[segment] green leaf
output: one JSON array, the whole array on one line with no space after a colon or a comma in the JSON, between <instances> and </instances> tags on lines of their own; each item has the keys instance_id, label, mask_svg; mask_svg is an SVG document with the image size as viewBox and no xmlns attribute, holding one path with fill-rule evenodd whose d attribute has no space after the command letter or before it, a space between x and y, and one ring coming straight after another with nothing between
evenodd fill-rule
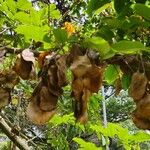
<instances>
[{"instance_id":1,"label":"green leaf","mask_svg":"<svg viewBox=\"0 0 150 150\"><path fill-rule=\"evenodd\" d=\"M135 4L133 5L132 6L132 7L136 14L137 14L144 17L145 19L150 20L150 7L147 6L143 4Z\"/></svg>"},{"instance_id":2,"label":"green leaf","mask_svg":"<svg viewBox=\"0 0 150 150\"><path fill-rule=\"evenodd\" d=\"M102 148L98 147L100 148L96 147L97 146L93 143L89 142L85 142L83 139L79 138L75 137L77 138L74 138L72 139L80 145L80 148L77 150L102 150Z\"/></svg>"},{"instance_id":3,"label":"green leaf","mask_svg":"<svg viewBox=\"0 0 150 150\"><path fill-rule=\"evenodd\" d=\"M110 46L108 42L102 38L100 37L91 37L93 38L89 38L85 39L84 43L83 44L84 48L85 47L94 49L98 51L102 57L106 55L104 54L107 54L110 50Z\"/></svg>"},{"instance_id":4,"label":"green leaf","mask_svg":"<svg viewBox=\"0 0 150 150\"><path fill-rule=\"evenodd\" d=\"M53 31L56 41L57 41L63 44L68 40L68 36L66 30L58 28L59 29L54 29Z\"/></svg>"},{"instance_id":5,"label":"green leaf","mask_svg":"<svg viewBox=\"0 0 150 150\"><path fill-rule=\"evenodd\" d=\"M125 0L114 0L114 7L117 13L123 12L121 11L124 9L125 5Z\"/></svg>"},{"instance_id":6,"label":"green leaf","mask_svg":"<svg viewBox=\"0 0 150 150\"><path fill-rule=\"evenodd\" d=\"M108 4L105 4L101 7L97 9L94 13L96 15L100 14L101 12L108 8L112 6L112 4L110 3L106 3Z\"/></svg>"},{"instance_id":7,"label":"green leaf","mask_svg":"<svg viewBox=\"0 0 150 150\"><path fill-rule=\"evenodd\" d=\"M96 35L99 36L103 38L107 41L112 42L112 38L114 37L114 34L108 26L102 26L98 31Z\"/></svg>"},{"instance_id":8,"label":"green leaf","mask_svg":"<svg viewBox=\"0 0 150 150\"><path fill-rule=\"evenodd\" d=\"M22 34L24 35L27 42L29 42L29 40L33 39L37 41L43 41L43 40L45 33L47 33L49 29L49 27L47 26L42 26L42 27L31 25L19 25L15 30L18 34Z\"/></svg>"},{"instance_id":9,"label":"green leaf","mask_svg":"<svg viewBox=\"0 0 150 150\"><path fill-rule=\"evenodd\" d=\"M17 9L16 5L17 6L15 1L11 0L6 0L7 5L9 9L12 13L16 13L16 7Z\"/></svg>"},{"instance_id":10,"label":"green leaf","mask_svg":"<svg viewBox=\"0 0 150 150\"><path fill-rule=\"evenodd\" d=\"M90 0L87 7L87 12L90 16L91 15L98 9L105 4L109 2L109 0Z\"/></svg>"},{"instance_id":11,"label":"green leaf","mask_svg":"<svg viewBox=\"0 0 150 150\"><path fill-rule=\"evenodd\" d=\"M102 19L103 23L107 24L108 27L112 29L121 28L122 24L123 24L124 20L120 20L116 18L111 17L107 17L107 18Z\"/></svg>"},{"instance_id":12,"label":"green leaf","mask_svg":"<svg viewBox=\"0 0 150 150\"><path fill-rule=\"evenodd\" d=\"M114 56L115 56L116 52L115 53L112 49L101 58L104 60L111 58Z\"/></svg>"},{"instance_id":13,"label":"green leaf","mask_svg":"<svg viewBox=\"0 0 150 150\"><path fill-rule=\"evenodd\" d=\"M130 137L131 142L132 141L136 141L138 143L148 141L150 141L150 135L144 132L139 132L135 134Z\"/></svg>"},{"instance_id":14,"label":"green leaf","mask_svg":"<svg viewBox=\"0 0 150 150\"><path fill-rule=\"evenodd\" d=\"M0 6L0 12L1 10L3 14L4 12L6 16L7 17L11 19L15 18L14 17L14 16L10 10L9 11L8 5L6 1L4 1Z\"/></svg>"},{"instance_id":15,"label":"green leaf","mask_svg":"<svg viewBox=\"0 0 150 150\"><path fill-rule=\"evenodd\" d=\"M24 12L19 12L14 15L15 19L19 21L24 24L31 24L32 20L31 22L31 18L30 15Z\"/></svg>"},{"instance_id":16,"label":"green leaf","mask_svg":"<svg viewBox=\"0 0 150 150\"><path fill-rule=\"evenodd\" d=\"M56 10L56 5L54 4L50 4L50 17L52 17L54 19L58 19L62 16L61 15L59 10Z\"/></svg>"},{"instance_id":17,"label":"green leaf","mask_svg":"<svg viewBox=\"0 0 150 150\"><path fill-rule=\"evenodd\" d=\"M72 113L68 115L59 116L61 115L56 115L48 122L51 123L52 123L56 126L63 124L69 124L67 123L74 125L75 123L75 119Z\"/></svg>"},{"instance_id":18,"label":"green leaf","mask_svg":"<svg viewBox=\"0 0 150 150\"><path fill-rule=\"evenodd\" d=\"M139 52L143 50L144 50L148 49L141 43L137 41L128 41L122 40L124 41L121 41L117 43L112 45L112 48L117 52L120 54L134 54Z\"/></svg>"},{"instance_id":19,"label":"green leaf","mask_svg":"<svg viewBox=\"0 0 150 150\"><path fill-rule=\"evenodd\" d=\"M109 65L106 69L104 73L104 80L109 84L111 84L118 78L120 69L119 68L118 66L114 65Z\"/></svg>"},{"instance_id":20,"label":"green leaf","mask_svg":"<svg viewBox=\"0 0 150 150\"><path fill-rule=\"evenodd\" d=\"M17 8L21 10L29 10L33 9L32 4L32 3L27 0L17 0Z\"/></svg>"},{"instance_id":21,"label":"green leaf","mask_svg":"<svg viewBox=\"0 0 150 150\"><path fill-rule=\"evenodd\" d=\"M124 74L121 81L122 88L126 90L127 89L129 88L131 80L131 76L128 74Z\"/></svg>"}]
</instances>

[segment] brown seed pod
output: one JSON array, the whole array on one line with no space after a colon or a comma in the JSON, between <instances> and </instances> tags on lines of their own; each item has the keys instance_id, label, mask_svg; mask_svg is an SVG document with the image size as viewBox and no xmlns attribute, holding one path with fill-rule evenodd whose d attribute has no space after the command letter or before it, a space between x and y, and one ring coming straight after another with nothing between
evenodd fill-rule
<instances>
[{"instance_id":1,"label":"brown seed pod","mask_svg":"<svg viewBox=\"0 0 150 150\"><path fill-rule=\"evenodd\" d=\"M16 73L23 79L29 79L32 68L33 63L30 61L25 61L22 56L18 56L18 57L13 68Z\"/></svg>"},{"instance_id":2,"label":"brown seed pod","mask_svg":"<svg viewBox=\"0 0 150 150\"><path fill-rule=\"evenodd\" d=\"M149 119L145 119L139 118L136 116L137 115L133 113L132 115L132 119L137 128L146 130L150 130L150 120Z\"/></svg>"},{"instance_id":3,"label":"brown seed pod","mask_svg":"<svg viewBox=\"0 0 150 150\"><path fill-rule=\"evenodd\" d=\"M2 88L0 88L0 110L3 106L4 107L9 104L9 103L11 99L10 92L9 92L6 90Z\"/></svg>"},{"instance_id":4,"label":"brown seed pod","mask_svg":"<svg viewBox=\"0 0 150 150\"><path fill-rule=\"evenodd\" d=\"M140 118L146 119L150 119L150 94L146 94L140 101L138 101L136 110L135 111L136 116Z\"/></svg>"},{"instance_id":5,"label":"brown seed pod","mask_svg":"<svg viewBox=\"0 0 150 150\"><path fill-rule=\"evenodd\" d=\"M38 59L38 63L40 68L42 69L43 65L44 67L45 57L48 55L50 55L50 52L45 51L40 53L39 52Z\"/></svg>"},{"instance_id":6,"label":"brown seed pod","mask_svg":"<svg viewBox=\"0 0 150 150\"><path fill-rule=\"evenodd\" d=\"M83 91L83 95L81 101L79 103L79 108L81 109L77 110L80 112L74 113L79 115L77 117L76 115L77 121L78 122L79 122L83 124L85 124L86 123L88 119L87 106L88 100L91 95L91 92L89 90L85 89Z\"/></svg>"},{"instance_id":7,"label":"brown seed pod","mask_svg":"<svg viewBox=\"0 0 150 150\"><path fill-rule=\"evenodd\" d=\"M83 91L82 93L83 89L83 84L82 79L77 79L73 81L72 84L72 95L75 99L76 101L80 101L80 100L82 97Z\"/></svg>"},{"instance_id":8,"label":"brown seed pod","mask_svg":"<svg viewBox=\"0 0 150 150\"><path fill-rule=\"evenodd\" d=\"M46 86L42 86L40 93L40 104L39 105L41 110L46 111L50 111L56 109L57 101L58 101L58 97L57 97L53 95L49 92L47 87Z\"/></svg>"},{"instance_id":9,"label":"brown seed pod","mask_svg":"<svg viewBox=\"0 0 150 150\"><path fill-rule=\"evenodd\" d=\"M58 85L59 87L66 86L68 83L66 76L67 66L66 62L67 56L68 55L64 55L62 56L58 59L56 60L57 70L58 81Z\"/></svg>"},{"instance_id":10,"label":"brown seed pod","mask_svg":"<svg viewBox=\"0 0 150 150\"><path fill-rule=\"evenodd\" d=\"M85 88L89 90L93 93L97 93L99 90L102 84L103 70L103 69L94 65L87 71L87 72L83 77L83 84Z\"/></svg>"},{"instance_id":11,"label":"brown seed pod","mask_svg":"<svg viewBox=\"0 0 150 150\"><path fill-rule=\"evenodd\" d=\"M129 89L129 95L133 98L135 102L140 100L144 95L146 91L146 86L148 82L148 80L144 73L135 72L132 76L131 83Z\"/></svg>"},{"instance_id":12,"label":"brown seed pod","mask_svg":"<svg viewBox=\"0 0 150 150\"><path fill-rule=\"evenodd\" d=\"M122 88L121 81L121 79L119 78L115 80L115 94L116 96L119 95L120 92Z\"/></svg>"},{"instance_id":13,"label":"brown seed pod","mask_svg":"<svg viewBox=\"0 0 150 150\"><path fill-rule=\"evenodd\" d=\"M83 76L85 73L86 75L86 73L91 67L92 66L90 61L88 57L86 56L88 55L83 55L85 56L78 56L73 62L70 68L74 76L74 78L79 78Z\"/></svg>"},{"instance_id":14,"label":"brown seed pod","mask_svg":"<svg viewBox=\"0 0 150 150\"><path fill-rule=\"evenodd\" d=\"M39 98L39 95L35 95L37 96L32 97L31 101L30 101L28 106L27 109L26 113L28 118L31 119L29 120L33 122L33 123L41 125L46 123L47 122L52 118L55 113L55 109L50 111L44 111L40 109L39 104L39 100L38 102Z\"/></svg>"}]
</instances>

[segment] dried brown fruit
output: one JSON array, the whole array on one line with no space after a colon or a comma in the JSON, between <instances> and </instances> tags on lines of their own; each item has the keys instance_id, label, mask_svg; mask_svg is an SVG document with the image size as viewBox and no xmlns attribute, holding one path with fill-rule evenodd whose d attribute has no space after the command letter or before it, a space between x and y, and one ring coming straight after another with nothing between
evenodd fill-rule
<instances>
[{"instance_id":1,"label":"dried brown fruit","mask_svg":"<svg viewBox=\"0 0 150 150\"><path fill-rule=\"evenodd\" d=\"M67 67L66 64L67 55L64 55L62 56L56 61L57 69L58 82L58 86L61 87L67 85L68 83L66 76Z\"/></svg>"},{"instance_id":2,"label":"dried brown fruit","mask_svg":"<svg viewBox=\"0 0 150 150\"><path fill-rule=\"evenodd\" d=\"M102 84L103 73L103 69L97 66L93 65L86 73L83 77L83 84L85 88L89 90L93 93L97 93L99 90Z\"/></svg>"},{"instance_id":3,"label":"dried brown fruit","mask_svg":"<svg viewBox=\"0 0 150 150\"><path fill-rule=\"evenodd\" d=\"M87 106L88 100L91 95L91 92L89 90L85 89L83 91L83 95L79 105L79 110L78 111L80 112L76 112L74 113L78 115L75 115L77 119L77 122L79 122L83 124L85 124L86 123L88 119Z\"/></svg>"},{"instance_id":4,"label":"dried brown fruit","mask_svg":"<svg viewBox=\"0 0 150 150\"><path fill-rule=\"evenodd\" d=\"M50 93L47 87L43 86L42 87L40 93L40 104L39 105L41 110L46 111L51 111L55 109L56 109L57 101L58 101L58 97L55 96Z\"/></svg>"},{"instance_id":5,"label":"dried brown fruit","mask_svg":"<svg viewBox=\"0 0 150 150\"><path fill-rule=\"evenodd\" d=\"M57 104L58 98L62 93L62 86L66 85L65 83L66 78L65 71L65 59L54 54L49 57L46 57L45 60L44 64L42 68L40 77L40 81L38 85L35 89L30 99L30 101L27 110L27 115L32 122L38 124L45 124L55 113L56 108Z\"/></svg>"},{"instance_id":6,"label":"dried brown fruit","mask_svg":"<svg viewBox=\"0 0 150 150\"><path fill-rule=\"evenodd\" d=\"M33 62L35 61L34 54L34 53L29 50L31 49L26 49L24 50L23 50L21 54L22 58L26 61Z\"/></svg>"},{"instance_id":7,"label":"dried brown fruit","mask_svg":"<svg viewBox=\"0 0 150 150\"><path fill-rule=\"evenodd\" d=\"M146 86L148 82L148 80L144 73L135 72L132 76L131 82L129 90L129 94L134 100L135 101L139 101L144 95L146 91Z\"/></svg>"},{"instance_id":8,"label":"dried brown fruit","mask_svg":"<svg viewBox=\"0 0 150 150\"><path fill-rule=\"evenodd\" d=\"M42 69L43 65L44 67L45 57L48 55L50 55L50 52L44 51L45 52L41 52L38 56L38 63L40 68Z\"/></svg>"},{"instance_id":9,"label":"dried brown fruit","mask_svg":"<svg viewBox=\"0 0 150 150\"><path fill-rule=\"evenodd\" d=\"M39 97L38 93L36 96L32 97L31 101L30 101L28 106L27 109L26 113L28 118L31 119L29 120L33 122L33 123L41 125L46 123L47 122L52 118L55 113L55 109L51 111L44 111L40 109L39 104L39 100L38 102Z\"/></svg>"},{"instance_id":10,"label":"dried brown fruit","mask_svg":"<svg viewBox=\"0 0 150 150\"><path fill-rule=\"evenodd\" d=\"M119 95L120 92L122 88L121 81L121 79L119 78L115 80L115 94L116 96Z\"/></svg>"},{"instance_id":11,"label":"dried brown fruit","mask_svg":"<svg viewBox=\"0 0 150 150\"><path fill-rule=\"evenodd\" d=\"M71 66L69 65L73 63L72 62L77 58L75 57L82 56L83 55L82 51L79 45L77 44L73 44L69 54L68 53L67 60L66 61L68 66Z\"/></svg>"},{"instance_id":12,"label":"dried brown fruit","mask_svg":"<svg viewBox=\"0 0 150 150\"><path fill-rule=\"evenodd\" d=\"M145 119L139 118L133 113L132 115L132 119L137 128L141 129L148 130L150 129L150 120L149 119Z\"/></svg>"},{"instance_id":13,"label":"dried brown fruit","mask_svg":"<svg viewBox=\"0 0 150 150\"><path fill-rule=\"evenodd\" d=\"M91 63L94 63L94 61L91 62L87 55L83 55L85 56L77 56L74 60L70 68L73 74L72 91L72 95L75 99L75 107L74 114L76 118L77 121L81 123L86 123L88 118L87 110L87 106L88 100L92 93L97 92L98 92L100 87L102 84L103 68L99 67Z\"/></svg>"},{"instance_id":14,"label":"dried brown fruit","mask_svg":"<svg viewBox=\"0 0 150 150\"><path fill-rule=\"evenodd\" d=\"M32 68L33 63L30 61L25 61L22 56L19 55L17 58L17 59L13 68L16 73L23 79L29 79Z\"/></svg>"},{"instance_id":15,"label":"dried brown fruit","mask_svg":"<svg viewBox=\"0 0 150 150\"><path fill-rule=\"evenodd\" d=\"M77 79L73 81L72 84L72 95L75 99L76 101L80 101L81 97L82 99L83 89L83 84L82 79Z\"/></svg>"},{"instance_id":16,"label":"dried brown fruit","mask_svg":"<svg viewBox=\"0 0 150 150\"><path fill-rule=\"evenodd\" d=\"M86 73L91 67L92 66L90 61L88 57L86 56L88 55L83 55L85 56L79 56L75 59L70 67L71 70L75 78L79 78L86 74Z\"/></svg>"},{"instance_id":17,"label":"dried brown fruit","mask_svg":"<svg viewBox=\"0 0 150 150\"><path fill-rule=\"evenodd\" d=\"M140 118L146 119L150 119L150 94L146 94L137 104L137 107L135 111L136 116L138 116Z\"/></svg>"},{"instance_id":18,"label":"dried brown fruit","mask_svg":"<svg viewBox=\"0 0 150 150\"><path fill-rule=\"evenodd\" d=\"M9 92L6 90L0 87L0 110L3 106L4 107L9 104L9 103L11 99L10 92Z\"/></svg>"},{"instance_id":19,"label":"dried brown fruit","mask_svg":"<svg viewBox=\"0 0 150 150\"><path fill-rule=\"evenodd\" d=\"M24 49L26 50L23 50L21 54L18 55L15 63L13 68L16 73L23 79L28 79L30 78L30 74L32 70L33 64L35 60L33 52L32 52L28 49Z\"/></svg>"}]
</instances>

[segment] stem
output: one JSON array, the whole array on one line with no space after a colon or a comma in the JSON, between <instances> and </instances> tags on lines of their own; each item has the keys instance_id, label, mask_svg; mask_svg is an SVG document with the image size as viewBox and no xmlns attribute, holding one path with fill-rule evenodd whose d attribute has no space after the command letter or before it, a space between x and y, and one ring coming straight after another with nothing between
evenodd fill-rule
<instances>
[{"instance_id":1,"label":"stem","mask_svg":"<svg viewBox=\"0 0 150 150\"><path fill-rule=\"evenodd\" d=\"M105 129L107 126L107 115L106 108L106 104L105 99L106 101L105 96L104 87L103 85L101 89L102 91L102 104L103 118L103 125ZM102 143L104 143L105 138L106 137L102 136ZM106 146L106 150L109 150L109 146L107 144Z\"/></svg>"},{"instance_id":2,"label":"stem","mask_svg":"<svg viewBox=\"0 0 150 150\"><path fill-rule=\"evenodd\" d=\"M107 117L106 106L105 97L104 86L102 86L102 104L103 118L103 123L104 127L107 127Z\"/></svg>"},{"instance_id":3,"label":"stem","mask_svg":"<svg viewBox=\"0 0 150 150\"><path fill-rule=\"evenodd\" d=\"M0 127L5 134L7 135L10 140L14 142L17 147L21 149L19 150L31 150L31 147L29 147L25 140L16 135L15 135L10 131L12 130L1 116L0 117Z\"/></svg>"}]
</instances>

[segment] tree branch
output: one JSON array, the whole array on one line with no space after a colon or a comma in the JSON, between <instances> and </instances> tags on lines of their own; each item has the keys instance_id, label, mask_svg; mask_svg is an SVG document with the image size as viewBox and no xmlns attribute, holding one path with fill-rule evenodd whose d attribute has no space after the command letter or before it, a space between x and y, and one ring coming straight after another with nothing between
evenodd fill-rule
<instances>
[{"instance_id":1,"label":"tree branch","mask_svg":"<svg viewBox=\"0 0 150 150\"><path fill-rule=\"evenodd\" d=\"M11 129L2 117L0 115L0 127L4 133L8 136L9 139L14 142L16 146L22 150L29 150L32 148L30 147L29 147L25 140L16 135L14 135L11 131Z\"/></svg>"}]
</instances>

